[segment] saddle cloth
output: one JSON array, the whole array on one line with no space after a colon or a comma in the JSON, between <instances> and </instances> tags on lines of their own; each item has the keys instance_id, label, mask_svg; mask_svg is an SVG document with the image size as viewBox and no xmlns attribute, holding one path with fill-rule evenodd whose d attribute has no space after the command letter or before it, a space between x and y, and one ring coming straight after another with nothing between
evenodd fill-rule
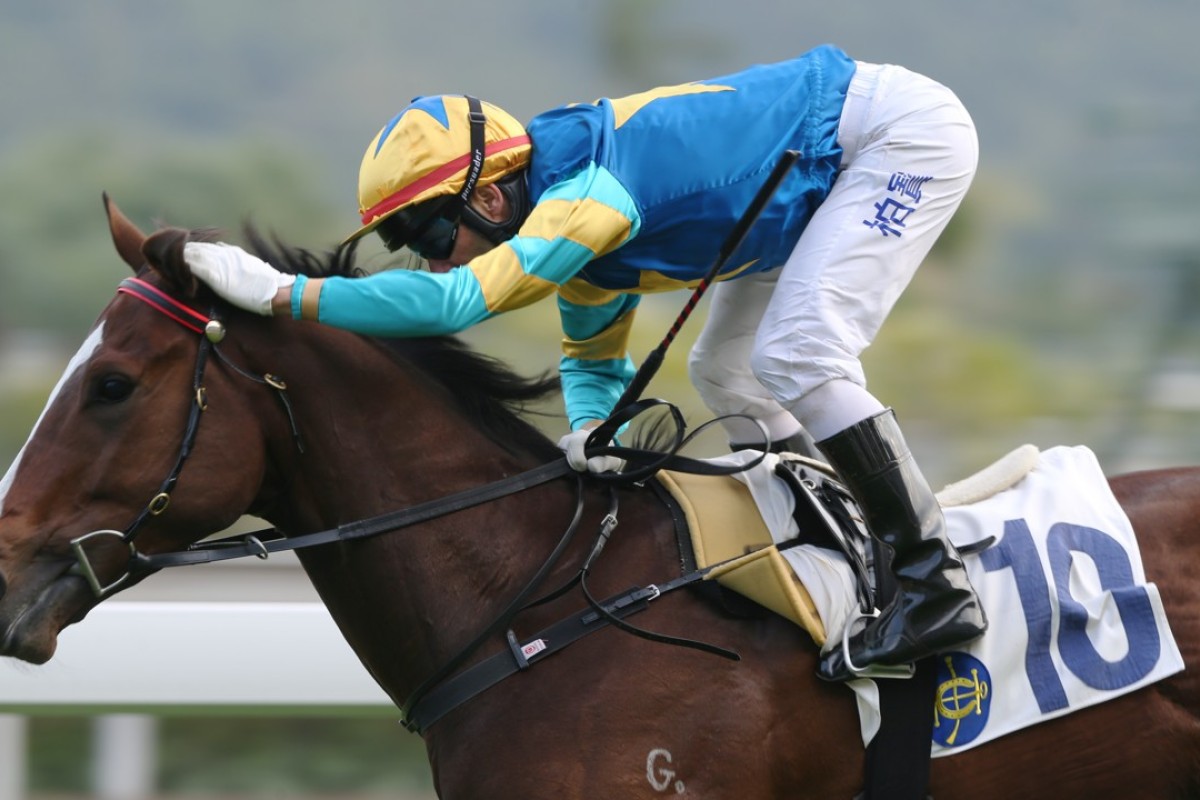
<instances>
[{"instance_id":1,"label":"saddle cloth","mask_svg":"<svg viewBox=\"0 0 1200 800\"><path fill-rule=\"evenodd\" d=\"M1165 615L1157 588L1146 580L1132 526L1111 492L1093 453L1085 447L1055 447L1041 453L1027 445L971 478L939 493L952 543L966 551L964 562L990 622L987 634L957 651L940 655L932 754L936 757L963 751L1012 732L1133 691L1183 670L1183 662ZM801 625L823 649L841 646L843 633L857 613L856 575L840 552L815 545L791 546L799 532L793 513L797 501L790 487L773 473L780 457L769 453L760 465L724 478L665 471L658 477L680 504L689 523L698 566L722 563L709 577ZM857 696L863 742L868 744L879 728L878 692L872 679L847 683ZM760 454L744 451L713 460L725 464L745 464Z\"/></svg>"}]
</instances>

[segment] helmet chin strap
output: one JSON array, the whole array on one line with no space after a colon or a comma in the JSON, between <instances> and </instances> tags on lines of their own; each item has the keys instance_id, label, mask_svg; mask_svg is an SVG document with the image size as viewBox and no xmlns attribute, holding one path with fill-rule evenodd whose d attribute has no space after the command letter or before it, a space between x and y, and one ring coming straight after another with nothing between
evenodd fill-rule
<instances>
[{"instance_id":1,"label":"helmet chin strap","mask_svg":"<svg viewBox=\"0 0 1200 800\"><path fill-rule=\"evenodd\" d=\"M459 211L463 223L495 245L499 244L513 237L529 213L528 191L524 170L498 181L496 185L508 202L510 213L506 220L496 222L485 217L470 205L485 158L485 117L480 100L466 94L470 132L471 160L462 191L458 195Z\"/></svg>"}]
</instances>

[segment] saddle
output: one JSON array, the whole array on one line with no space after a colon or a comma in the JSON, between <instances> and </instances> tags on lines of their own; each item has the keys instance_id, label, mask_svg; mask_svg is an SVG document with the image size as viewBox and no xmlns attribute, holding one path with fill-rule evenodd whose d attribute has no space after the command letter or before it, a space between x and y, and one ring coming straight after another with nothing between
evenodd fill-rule
<instances>
[{"instance_id":1,"label":"saddle","mask_svg":"<svg viewBox=\"0 0 1200 800\"><path fill-rule=\"evenodd\" d=\"M876 596L890 592L890 573L875 568L890 557L868 533L859 507L828 465L800 455L787 453L769 456L754 470L765 474L717 475L661 470L656 479L687 525L679 525L679 541L684 571L712 567L705 578L736 594L801 626L821 648L853 609L833 608L844 593L813 584L828 579L829 569L796 573L802 548L807 559L815 557L841 570L860 611L866 613L876 606ZM948 486L937 495L943 507L966 505L991 496L1018 483L1037 463L1038 448L1026 444L966 479Z\"/></svg>"}]
</instances>

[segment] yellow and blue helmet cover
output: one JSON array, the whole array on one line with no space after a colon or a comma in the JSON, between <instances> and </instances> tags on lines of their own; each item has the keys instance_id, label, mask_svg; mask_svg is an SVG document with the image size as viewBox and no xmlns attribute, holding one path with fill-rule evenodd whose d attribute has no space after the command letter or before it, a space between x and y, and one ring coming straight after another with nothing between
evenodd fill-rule
<instances>
[{"instance_id":1,"label":"yellow and blue helmet cover","mask_svg":"<svg viewBox=\"0 0 1200 800\"><path fill-rule=\"evenodd\" d=\"M462 190L470 166L471 148L468 99L459 95L438 95L417 98L383 127L368 146L360 166L358 196L362 227L346 240L352 241L374 230L383 220L404 209L438 197L456 194ZM478 181L479 185L490 184L528 165L532 144L522 124L499 107L483 102L482 106L485 119L485 159Z\"/></svg>"}]
</instances>

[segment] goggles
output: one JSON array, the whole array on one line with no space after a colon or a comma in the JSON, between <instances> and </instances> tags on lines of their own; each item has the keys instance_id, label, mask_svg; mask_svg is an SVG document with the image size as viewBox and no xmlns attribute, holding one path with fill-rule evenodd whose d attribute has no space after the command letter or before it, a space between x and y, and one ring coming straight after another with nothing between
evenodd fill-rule
<instances>
[{"instance_id":1,"label":"goggles","mask_svg":"<svg viewBox=\"0 0 1200 800\"><path fill-rule=\"evenodd\" d=\"M387 249L392 253L406 246L425 260L445 260L449 258L456 242L459 223L458 218L451 219L443 215L454 198L440 198L400 212L383 221L376 230Z\"/></svg>"},{"instance_id":2,"label":"goggles","mask_svg":"<svg viewBox=\"0 0 1200 800\"><path fill-rule=\"evenodd\" d=\"M421 229L414 233L406 246L418 255L427 260L448 260L454 248L459 227L459 222L441 217L432 217Z\"/></svg>"}]
</instances>

